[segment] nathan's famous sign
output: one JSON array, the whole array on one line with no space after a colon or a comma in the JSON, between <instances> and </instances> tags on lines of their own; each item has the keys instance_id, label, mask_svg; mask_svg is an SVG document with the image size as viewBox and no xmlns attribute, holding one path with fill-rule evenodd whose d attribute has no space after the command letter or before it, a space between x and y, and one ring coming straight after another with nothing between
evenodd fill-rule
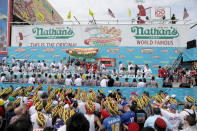
<instances>
[{"instance_id":1,"label":"nathan's famous sign","mask_svg":"<svg viewBox=\"0 0 197 131\"><path fill-rule=\"evenodd\" d=\"M136 34L132 37L135 37L137 40L137 44L142 44L143 46L144 42L146 44L155 45L153 44L157 45L162 44L173 45L173 39L177 38L178 36L179 38L179 33L176 28L172 27L155 27L145 28L141 26L133 26L135 27L131 27L131 33L135 33Z\"/></svg>"},{"instance_id":2,"label":"nathan's famous sign","mask_svg":"<svg viewBox=\"0 0 197 131\"><path fill-rule=\"evenodd\" d=\"M172 25L167 25L45 25L19 26L12 26L12 46L43 46L66 46L64 47L71 46L78 46L97 47L101 47L105 46L109 47L108 49L108 53L116 53L121 51L117 48L120 46L133 47L139 46L148 47L185 47L187 42L189 38L189 26L181 25ZM128 52L134 52L133 51Z\"/></svg>"},{"instance_id":3,"label":"nathan's famous sign","mask_svg":"<svg viewBox=\"0 0 197 131\"><path fill-rule=\"evenodd\" d=\"M68 39L74 36L74 32L73 31L70 27L66 27L65 29L58 29L52 28L48 29L40 28L37 27L32 29L32 33L36 35L34 37L37 39Z\"/></svg>"}]
</instances>

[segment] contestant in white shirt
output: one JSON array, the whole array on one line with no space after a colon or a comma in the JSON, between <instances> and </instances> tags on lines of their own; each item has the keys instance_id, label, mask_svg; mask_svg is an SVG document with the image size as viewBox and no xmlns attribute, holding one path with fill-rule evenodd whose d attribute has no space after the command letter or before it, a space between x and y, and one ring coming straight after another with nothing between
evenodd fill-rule
<instances>
[{"instance_id":1,"label":"contestant in white shirt","mask_svg":"<svg viewBox=\"0 0 197 131\"><path fill-rule=\"evenodd\" d=\"M143 82L142 79L139 79L139 84L138 82L137 87L142 88L146 87L146 83Z\"/></svg>"}]
</instances>

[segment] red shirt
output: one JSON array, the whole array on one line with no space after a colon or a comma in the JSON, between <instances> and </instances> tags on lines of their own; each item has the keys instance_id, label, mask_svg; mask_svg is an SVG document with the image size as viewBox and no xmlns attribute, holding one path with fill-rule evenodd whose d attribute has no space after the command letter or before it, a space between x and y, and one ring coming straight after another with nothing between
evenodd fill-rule
<instances>
[{"instance_id":1,"label":"red shirt","mask_svg":"<svg viewBox=\"0 0 197 131\"><path fill-rule=\"evenodd\" d=\"M161 76L162 69L160 67L158 70L158 77L162 77Z\"/></svg>"},{"instance_id":2,"label":"red shirt","mask_svg":"<svg viewBox=\"0 0 197 131\"><path fill-rule=\"evenodd\" d=\"M97 65L94 65L93 68L93 72L96 72L97 70Z\"/></svg>"},{"instance_id":3,"label":"red shirt","mask_svg":"<svg viewBox=\"0 0 197 131\"><path fill-rule=\"evenodd\" d=\"M91 66L90 62L89 64L88 62L86 65L86 70L89 70Z\"/></svg>"},{"instance_id":4,"label":"red shirt","mask_svg":"<svg viewBox=\"0 0 197 131\"><path fill-rule=\"evenodd\" d=\"M163 78L167 77L167 71L164 69L162 69L161 72L161 77Z\"/></svg>"}]
</instances>

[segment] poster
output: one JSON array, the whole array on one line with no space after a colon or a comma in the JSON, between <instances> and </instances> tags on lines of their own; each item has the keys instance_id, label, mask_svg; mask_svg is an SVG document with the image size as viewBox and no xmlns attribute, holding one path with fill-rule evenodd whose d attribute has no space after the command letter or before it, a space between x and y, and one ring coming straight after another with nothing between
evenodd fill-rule
<instances>
[{"instance_id":1,"label":"poster","mask_svg":"<svg viewBox=\"0 0 197 131\"><path fill-rule=\"evenodd\" d=\"M161 19L162 20L165 15L165 19L170 19L171 17L171 8L169 7L153 7L155 8L151 8L151 19Z\"/></svg>"},{"instance_id":2,"label":"poster","mask_svg":"<svg viewBox=\"0 0 197 131\"><path fill-rule=\"evenodd\" d=\"M54 21L59 21L59 22L55 24L61 24L63 23L63 19L51 5L47 0L14 0L13 5L13 14L15 15L24 21L28 22L30 24L54 24Z\"/></svg>"},{"instance_id":3,"label":"poster","mask_svg":"<svg viewBox=\"0 0 197 131\"><path fill-rule=\"evenodd\" d=\"M109 46L113 46L117 47L121 46L132 47L132 46L137 47L186 47L186 43L189 39L189 25L72 25L74 26L66 25L47 26L37 25L27 26L21 25L23 26L12 26L12 36L11 45L17 47L17 46L21 47L25 46L34 47L54 47L61 46L59 47L75 46L98 47Z\"/></svg>"},{"instance_id":4,"label":"poster","mask_svg":"<svg viewBox=\"0 0 197 131\"><path fill-rule=\"evenodd\" d=\"M8 0L1 0L0 3L0 54L7 54L7 29L8 13Z\"/></svg>"}]
</instances>

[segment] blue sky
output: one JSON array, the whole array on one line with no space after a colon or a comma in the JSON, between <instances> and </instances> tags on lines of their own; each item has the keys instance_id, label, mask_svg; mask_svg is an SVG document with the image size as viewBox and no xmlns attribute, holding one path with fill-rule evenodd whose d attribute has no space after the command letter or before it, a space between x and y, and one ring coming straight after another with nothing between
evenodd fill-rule
<instances>
[{"instance_id":1,"label":"blue sky","mask_svg":"<svg viewBox=\"0 0 197 131\"><path fill-rule=\"evenodd\" d=\"M71 14L73 15L71 16L76 16L79 21L82 20L90 20L93 18L88 14L89 8L94 12L95 16L94 16L96 20L115 20L109 16L106 9L110 8L113 12L118 20L131 20L132 18L136 18L136 16L138 12L136 0L48 0L62 17L66 20L66 16L71 9ZM184 8L185 6L190 16L186 19L197 23L197 0L144 0L143 4L145 8L148 7L159 7L157 6L164 7L170 7L171 9L171 14L176 14L177 19L182 20L183 18L183 14ZM197 39L197 26L191 30L191 39ZM132 9L131 10L131 17L128 16L128 8ZM73 17L70 20L75 21Z\"/></svg>"}]
</instances>

